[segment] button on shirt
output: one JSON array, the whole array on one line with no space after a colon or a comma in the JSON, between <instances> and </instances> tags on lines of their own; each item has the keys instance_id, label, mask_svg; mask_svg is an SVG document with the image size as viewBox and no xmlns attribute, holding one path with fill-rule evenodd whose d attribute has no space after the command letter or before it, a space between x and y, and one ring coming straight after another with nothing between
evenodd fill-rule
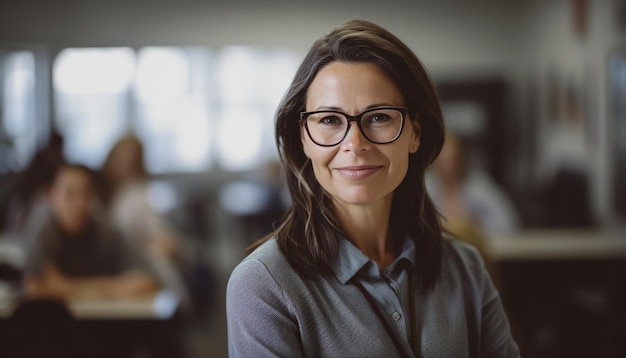
<instances>
[{"instance_id":1,"label":"button on shirt","mask_svg":"<svg viewBox=\"0 0 626 358\"><path fill-rule=\"evenodd\" d=\"M389 265L382 270L346 239L338 238L340 242L338 253L332 265L332 273L305 279L293 270L273 239L259 247L236 267L229 280L227 291L227 315L229 355L233 357L401 357L519 357L519 351L511 335L499 296L487 274L481 259L474 247L446 238L443 251L443 272L435 287L427 292L415 291L413 304L409 300L409 278L408 270L414 269L414 246L412 240L407 240L400 255ZM399 348L354 281L358 281L373 300L399 343ZM415 312L418 343L417 355L410 347L410 327L411 307Z\"/></svg>"}]
</instances>

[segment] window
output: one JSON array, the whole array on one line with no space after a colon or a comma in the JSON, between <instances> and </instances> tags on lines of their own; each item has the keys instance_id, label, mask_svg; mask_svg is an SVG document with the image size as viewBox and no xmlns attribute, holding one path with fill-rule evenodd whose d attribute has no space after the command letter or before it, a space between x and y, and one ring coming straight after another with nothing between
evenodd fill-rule
<instances>
[{"instance_id":1,"label":"window","mask_svg":"<svg viewBox=\"0 0 626 358\"><path fill-rule=\"evenodd\" d=\"M227 169L236 170L248 168L267 159L276 157L274 137L274 114L281 98L290 83L295 72L298 60L294 55L286 51L275 51L239 46L232 46L221 50L218 59L218 80L220 112L221 112L218 132L218 156L221 166Z\"/></svg>"},{"instance_id":2,"label":"window","mask_svg":"<svg viewBox=\"0 0 626 358\"><path fill-rule=\"evenodd\" d=\"M211 149L211 118L215 117L211 107L212 54L207 49L193 48L147 47L139 50L134 92L135 106L134 129L145 144L145 156L147 170L154 173L170 172L201 171L209 168L212 164Z\"/></svg>"},{"instance_id":3,"label":"window","mask_svg":"<svg viewBox=\"0 0 626 358\"><path fill-rule=\"evenodd\" d=\"M0 44L0 174L19 171L25 168L29 163L36 150L43 144L42 142L48 135L48 120L45 84L47 80L45 68L45 52L39 48L24 46L12 46Z\"/></svg>"},{"instance_id":4,"label":"window","mask_svg":"<svg viewBox=\"0 0 626 358\"><path fill-rule=\"evenodd\" d=\"M253 169L268 160L276 158L273 129L274 112L296 69L299 59L297 55L289 51L242 46L230 46L217 51L202 47L146 47L135 50L128 48L88 48L63 50L54 63L54 85L56 105L56 124L66 141L67 158L99 169L116 139L129 130L136 133L144 143L146 167L150 173L198 172L216 167L234 171Z\"/></svg>"},{"instance_id":5,"label":"window","mask_svg":"<svg viewBox=\"0 0 626 358\"><path fill-rule=\"evenodd\" d=\"M101 49L87 48L85 49L70 49L62 51L54 63L53 75L56 110L55 123L59 132L63 135L65 155L68 160L96 167L102 164L109 149L117 138L128 129L128 90L132 80L135 59L133 51L128 48L115 48Z\"/></svg>"}]
</instances>

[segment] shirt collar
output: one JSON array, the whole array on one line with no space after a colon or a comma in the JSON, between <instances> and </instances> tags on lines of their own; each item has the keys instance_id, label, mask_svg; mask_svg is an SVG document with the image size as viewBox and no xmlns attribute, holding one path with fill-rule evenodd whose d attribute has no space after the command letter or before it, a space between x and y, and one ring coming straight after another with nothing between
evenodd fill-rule
<instances>
[{"instance_id":1,"label":"shirt collar","mask_svg":"<svg viewBox=\"0 0 626 358\"><path fill-rule=\"evenodd\" d=\"M383 271L385 274L395 280L400 274L400 273L408 268L413 267L415 263L414 258L415 258L415 254L414 250L415 246L414 241L407 237L403 243L402 250L398 256L393 262L383 269Z\"/></svg>"},{"instance_id":2,"label":"shirt collar","mask_svg":"<svg viewBox=\"0 0 626 358\"><path fill-rule=\"evenodd\" d=\"M337 255L331 267L332 270L339 281L344 285L351 279L364 267L369 264L376 265L346 238L342 237L339 240L339 245ZM413 266L415 262L414 260L415 254L415 247L413 241L407 237L403 245L400 255L388 266L392 271L402 262L408 260L408 266Z\"/></svg>"}]
</instances>

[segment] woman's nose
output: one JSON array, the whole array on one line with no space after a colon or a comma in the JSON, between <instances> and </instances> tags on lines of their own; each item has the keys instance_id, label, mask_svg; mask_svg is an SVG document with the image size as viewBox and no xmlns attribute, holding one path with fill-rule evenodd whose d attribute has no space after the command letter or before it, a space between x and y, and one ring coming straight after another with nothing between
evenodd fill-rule
<instances>
[{"instance_id":1,"label":"woman's nose","mask_svg":"<svg viewBox=\"0 0 626 358\"><path fill-rule=\"evenodd\" d=\"M343 150L349 150L353 151L366 150L371 146L371 142L364 136L356 122L351 122L350 127L347 134L342 143Z\"/></svg>"}]
</instances>

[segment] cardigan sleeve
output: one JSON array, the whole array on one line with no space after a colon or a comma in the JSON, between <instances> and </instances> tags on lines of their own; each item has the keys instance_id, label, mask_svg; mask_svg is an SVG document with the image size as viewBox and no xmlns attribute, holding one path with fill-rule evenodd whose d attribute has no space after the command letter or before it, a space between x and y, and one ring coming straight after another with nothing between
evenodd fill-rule
<instances>
[{"instance_id":1,"label":"cardigan sleeve","mask_svg":"<svg viewBox=\"0 0 626 358\"><path fill-rule=\"evenodd\" d=\"M459 256L450 256L456 258L457 266L460 270L455 279L464 284L468 295L466 299L466 307L475 307L467 312L475 312L469 316L468 326L473 328L467 333L471 336L470 340L474 342L470 344L470 357L491 358L520 358L519 348L512 335L508 319L499 293L486 268L484 260L476 248L466 243L456 240L451 240Z\"/></svg>"},{"instance_id":2,"label":"cardigan sleeve","mask_svg":"<svg viewBox=\"0 0 626 358\"><path fill-rule=\"evenodd\" d=\"M261 261L254 259L248 259L243 261L233 270L227 286L226 303L228 334L228 348L230 357L287 357L304 356L297 322L293 305L288 295L274 278L269 270Z\"/></svg>"},{"instance_id":3,"label":"cardigan sleeve","mask_svg":"<svg viewBox=\"0 0 626 358\"><path fill-rule=\"evenodd\" d=\"M482 268L483 282L482 313L481 322L482 329L481 340L482 353L481 356L486 357L510 357L515 358L520 357L519 349L512 335L507 317L502 304L500 296L483 264Z\"/></svg>"},{"instance_id":4,"label":"cardigan sleeve","mask_svg":"<svg viewBox=\"0 0 626 358\"><path fill-rule=\"evenodd\" d=\"M478 356L484 358L516 358L520 357L519 348L512 335L510 328L508 319L502 303L500 295L489 273L486 268L484 260L478 250L473 246L457 241L455 246L460 249L463 253L467 273L474 277L468 279L474 282L475 290L475 296L474 296L477 312L480 312L477 318L478 329L479 349Z\"/></svg>"}]
</instances>

